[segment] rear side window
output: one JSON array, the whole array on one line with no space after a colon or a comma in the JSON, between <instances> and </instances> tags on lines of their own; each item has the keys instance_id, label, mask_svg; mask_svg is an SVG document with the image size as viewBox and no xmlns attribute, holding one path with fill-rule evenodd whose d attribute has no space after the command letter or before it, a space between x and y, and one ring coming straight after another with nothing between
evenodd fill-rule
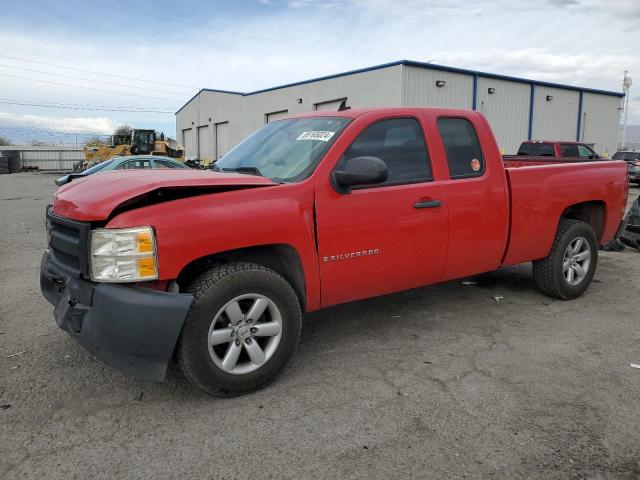
<instances>
[{"instance_id":1,"label":"rear side window","mask_svg":"<svg viewBox=\"0 0 640 480\"><path fill-rule=\"evenodd\" d=\"M129 161L124 163L117 167L117 169L146 169L151 168L151 163L147 160L135 160L133 161Z\"/></svg>"},{"instance_id":2,"label":"rear side window","mask_svg":"<svg viewBox=\"0 0 640 480\"><path fill-rule=\"evenodd\" d=\"M432 176L427 152L421 128L417 120L412 118L385 119L366 128L349 147L341 160L342 165L349 159L364 156L372 156L377 157L384 161L388 169L388 179L383 185L388 184L411 183L431 180Z\"/></svg>"},{"instance_id":3,"label":"rear side window","mask_svg":"<svg viewBox=\"0 0 640 480\"><path fill-rule=\"evenodd\" d=\"M575 144L562 144L561 147L561 155L564 157L578 157L579 155L578 146Z\"/></svg>"},{"instance_id":4,"label":"rear side window","mask_svg":"<svg viewBox=\"0 0 640 480\"><path fill-rule=\"evenodd\" d=\"M530 143L522 143L517 153L517 155L531 155L532 153L532 144Z\"/></svg>"},{"instance_id":5,"label":"rear side window","mask_svg":"<svg viewBox=\"0 0 640 480\"><path fill-rule=\"evenodd\" d=\"M545 156L555 156L555 152L554 149L553 144L547 143L543 143L539 144L535 144L539 147L538 153L534 153L534 155Z\"/></svg>"},{"instance_id":6,"label":"rear side window","mask_svg":"<svg viewBox=\"0 0 640 480\"><path fill-rule=\"evenodd\" d=\"M540 156L554 156L555 154L553 144L549 143L540 143L526 142L521 144L517 154L519 155Z\"/></svg>"},{"instance_id":7,"label":"rear side window","mask_svg":"<svg viewBox=\"0 0 640 480\"><path fill-rule=\"evenodd\" d=\"M182 165L169 161L165 160L160 160L154 159L154 163L156 168L173 169L179 168L183 168Z\"/></svg>"},{"instance_id":8,"label":"rear side window","mask_svg":"<svg viewBox=\"0 0 640 480\"><path fill-rule=\"evenodd\" d=\"M458 178L464 178L480 176L484 173L485 165L481 147L475 129L468 120L460 118L440 118L437 122L439 132L445 149L451 179Z\"/></svg>"}]
</instances>

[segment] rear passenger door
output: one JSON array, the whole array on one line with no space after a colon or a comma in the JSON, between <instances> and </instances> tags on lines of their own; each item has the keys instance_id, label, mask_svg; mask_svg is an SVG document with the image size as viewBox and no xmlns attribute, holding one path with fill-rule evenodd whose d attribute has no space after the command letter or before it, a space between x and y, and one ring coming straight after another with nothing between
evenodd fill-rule
<instances>
[{"instance_id":1,"label":"rear passenger door","mask_svg":"<svg viewBox=\"0 0 640 480\"><path fill-rule=\"evenodd\" d=\"M500 265L506 246L509 224L508 194L504 169L499 152L491 136L485 134L481 143L477 131L489 132L489 126L476 116L468 118L440 117L435 122L441 143L442 153L448 167L449 179L444 183L447 187L446 199L449 216L449 241L446 267L443 280L453 279L493 270Z\"/></svg>"},{"instance_id":2,"label":"rear passenger door","mask_svg":"<svg viewBox=\"0 0 640 480\"><path fill-rule=\"evenodd\" d=\"M336 191L327 177L319 178L316 187L316 218L321 284L322 305L325 306L402 290L439 281L443 273L446 259L448 230L447 208L443 200L444 188L433 178L430 157L424 138L421 121L412 116L374 121L363 126L353 142L342 153L333 170L339 170L348 159L364 156L378 157L387 165L389 176L385 183L354 188L348 193Z\"/></svg>"}]
</instances>

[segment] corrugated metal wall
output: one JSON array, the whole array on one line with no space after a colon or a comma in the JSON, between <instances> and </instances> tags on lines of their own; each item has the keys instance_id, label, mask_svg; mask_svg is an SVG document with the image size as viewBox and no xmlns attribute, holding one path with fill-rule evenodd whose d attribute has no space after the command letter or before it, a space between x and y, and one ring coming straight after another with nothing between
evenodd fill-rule
<instances>
[{"instance_id":1,"label":"corrugated metal wall","mask_svg":"<svg viewBox=\"0 0 640 480\"><path fill-rule=\"evenodd\" d=\"M505 154L515 154L521 142L528 138L529 111L530 99L530 85L523 83L519 83L496 79L479 77L477 85L477 92L476 109L485 115L492 127L501 151ZM495 89L493 93L489 94L489 89Z\"/></svg>"},{"instance_id":2,"label":"corrugated metal wall","mask_svg":"<svg viewBox=\"0 0 640 480\"><path fill-rule=\"evenodd\" d=\"M10 146L0 146L0 150L5 151L19 151L22 163L22 167L36 167L42 171L71 171L75 163L84 160L84 153L82 147L67 147L45 146L15 145Z\"/></svg>"},{"instance_id":3,"label":"corrugated metal wall","mask_svg":"<svg viewBox=\"0 0 640 480\"><path fill-rule=\"evenodd\" d=\"M579 104L579 92L570 90L547 87L536 86L534 94L534 104L532 138L534 140L576 140L577 123ZM547 101L547 96L553 97Z\"/></svg>"},{"instance_id":4,"label":"corrugated metal wall","mask_svg":"<svg viewBox=\"0 0 640 480\"><path fill-rule=\"evenodd\" d=\"M269 113L286 111L290 114L315 111L316 105L344 98L350 107L382 106L401 105L401 65L386 68L294 85L288 87L250 94L245 96L213 91L203 91L188 103L176 116L176 128L178 139L183 138L186 155L198 155L197 144L188 137L182 137L183 130L196 126L200 127L217 123L228 122L228 143L233 147L251 133L265 124ZM214 130L214 137L209 151L200 153L201 159L215 158L214 150L217 143Z\"/></svg>"},{"instance_id":5,"label":"corrugated metal wall","mask_svg":"<svg viewBox=\"0 0 640 480\"><path fill-rule=\"evenodd\" d=\"M206 163L220 154L223 145L234 146L269 120L279 116L272 113L286 111L289 115L312 111L328 101L331 108L337 108L337 100L345 98L348 106L354 107L399 106L418 106L473 109L474 74L447 71L409 65L396 64L375 69L256 92L245 95L207 90L202 91L181 109L176 115L177 138L182 140L187 155L199 155ZM477 73L476 108L487 117L492 126L501 150L506 153L515 153L521 142L529 138L529 125L531 117L531 139L576 140L580 92L575 90L535 85L534 90L533 116L530 115L531 83L494 78ZM583 93L583 131L585 143L595 143L598 152L614 151L616 144L617 108L619 97L594 93ZM218 129L206 127L226 122L225 139L216 140ZM208 139L198 139L197 128L207 134ZM488 93L488 88L496 88L493 94ZM435 84L444 80L444 85L439 87Z\"/></svg>"},{"instance_id":6,"label":"corrugated metal wall","mask_svg":"<svg viewBox=\"0 0 640 480\"><path fill-rule=\"evenodd\" d=\"M593 143L597 152L610 156L617 151L617 134L621 111L620 108L621 105L620 98L589 93L584 93L581 121L580 141L587 143Z\"/></svg>"},{"instance_id":7,"label":"corrugated metal wall","mask_svg":"<svg viewBox=\"0 0 640 480\"><path fill-rule=\"evenodd\" d=\"M472 109L473 87L473 77L469 75L427 69L409 66L403 66L402 105L407 106L439 107ZM435 84L439 81L445 81L444 85L439 87Z\"/></svg>"}]
</instances>

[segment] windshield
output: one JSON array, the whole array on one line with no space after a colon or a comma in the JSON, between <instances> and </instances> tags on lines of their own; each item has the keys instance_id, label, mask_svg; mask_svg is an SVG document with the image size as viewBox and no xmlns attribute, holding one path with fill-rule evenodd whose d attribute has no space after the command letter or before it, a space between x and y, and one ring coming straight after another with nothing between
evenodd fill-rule
<instances>
[{"instance_id":1,"label":"windshield","mask_svg":"<svg viewBox=\"0 0 640 480\"><path fill-rule=\"evenodd\" d=\"M101 170L113 162L113 160L109 160L95 165L88 169L81 173L89 175L90 174L97 172Z\"/></svg>"},{"instance_id":2,"label":"windshield","mask_svg":"<svg viewBox=\"0 0 640 480\"><path fill-rule=\"evenodd\" d=\"M261 175L279 181L296 182L307 178L350 120L346 118L336 117L315 117L275 121L258 130L221 158L215 163L213 169L220 171L233 171Z\"/></svg>"}]
</instances>

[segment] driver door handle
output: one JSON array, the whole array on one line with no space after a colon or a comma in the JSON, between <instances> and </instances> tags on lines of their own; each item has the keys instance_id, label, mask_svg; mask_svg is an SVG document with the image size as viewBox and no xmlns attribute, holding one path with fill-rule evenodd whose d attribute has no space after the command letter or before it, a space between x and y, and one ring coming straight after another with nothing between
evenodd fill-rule
<instances>
[{"instance_id":1,"label":"driver door handle","mask_svg":"<svg viewBox=\"0 0 640 480\"><path fill-rule=\"evenodd\" d=\"M426 201L421 201L414 203L414 208L418 209L427 208L433 208L440 207L443 203L439 200L424 200Z\"/></svg>"}]
</instances>

